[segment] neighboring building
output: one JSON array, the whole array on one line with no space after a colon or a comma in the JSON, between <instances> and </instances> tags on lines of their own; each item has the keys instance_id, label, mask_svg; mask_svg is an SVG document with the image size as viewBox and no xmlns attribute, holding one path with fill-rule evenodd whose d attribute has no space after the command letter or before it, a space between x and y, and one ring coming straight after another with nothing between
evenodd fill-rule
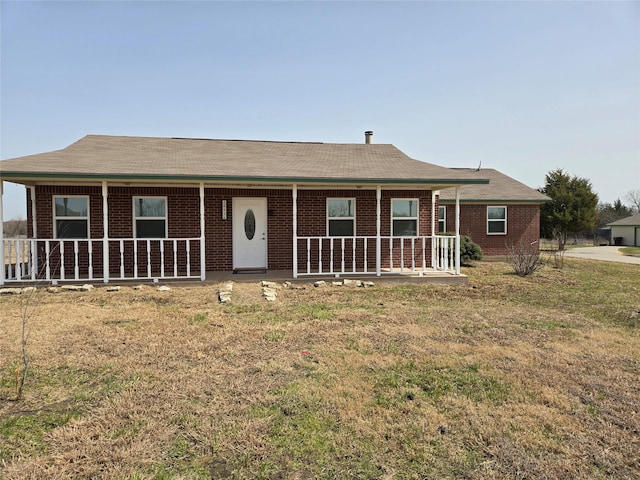
<instances>
[{"instance_id":1,"label":"neighboring building","mask_svg":"<svg viewBox=\"0 0 640 480\"><path fill-rule=\"evenodd\" d=\"M536 245L540 237L540 205L550 200L547 196L494 169L455 169L473 177L490 179L490 184L467 185L459 189L460 199L460 234L468 236L482 248L484 254L488 256L502 256L507 254L509 246ZM439 232L455 232L455 189L440 190L439 199Z\"/></svg>"},{"instance_id":2,"label":"neighboring building","mask_svg":"<svg viewBox=\"0 0 640 480\"><path fill-rule=\"evenodd\" d=\"M38 280L57 281L191 278L205 280L207 272L285 270L295 278L305 275L426 274L431 272L459 275L459 244L455 237L439 236L437 200L433 192L447 188L487 184L489 171L451 169L411 159L392 145L371 144L369 131L364 144L338 144L136 137L89 135L61 150L0 161L0 180L27 186L28 239L0 239L0 254L5 260L5 268L0 269L0 283ZM505 222L511 235L521 207L534 210L542 200L489 203L498 207L508 205ZM495 235L501 227L493 216L488 229ZM534 224L517 228L538 231L537 217L533 215ZM463 229L475 238L473 223ZM453 222L454 212L447 211L447 222ZM441 201L452 210L454 203Z\"/></svg>"},{"instance_id":3,"label":"neighboring building","mask_svg":"<svg viewBox=\"0 0 640 480\"><path fill-rule=\"evenodd\" d=\"M640 246L640 213L615 221L607 225L611 228L611 239L614 245L629 246Z\"/></svg>"}]
</instances>

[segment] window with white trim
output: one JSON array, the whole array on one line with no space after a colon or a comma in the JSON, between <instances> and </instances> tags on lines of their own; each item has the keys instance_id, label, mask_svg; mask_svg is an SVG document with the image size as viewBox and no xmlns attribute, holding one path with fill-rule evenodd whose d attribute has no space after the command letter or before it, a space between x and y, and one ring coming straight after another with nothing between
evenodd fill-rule
<instances>
[{"instance_id":1,"label":"window with white trim","mask_svg":"<svg viewBox=\"0 0 640 480\"><path fill-rule=\"evenodd\" d=\"M438 232L441 233L446 232L446 206L439 206L438 209Z\"/></svg>"},{"instance_id":2,"label":"window with white trim","mask_svg":"<svg viewBox=\"0 0 640 480\"><path fill-rule=\"evenodd\" d=\"M74 239L78 238L83 239L88 238L89 216L89 196L53 196L53 202L54 234L55 238L67 238Z\"/></svg>"},{"instance_id":3,"label":"window with white trim","mask_svg":"<svg viewBox=\"0 0 640 480\"><path fill-rule=\"evenodd\" d=\"M133 197L134 209L134 236L137 238L167 238L167 209L166 207L167 201L166 197Z\"/></svg>"},{"instance_id":4,"label":"window with white trim","mask_svg":"<svg viewBox=\"0 0 640 480\"><path fill-rule=\"evenodd\" d=\"M418 232L418 199L392 199L392 236L417 236Z\"/></svg>"},{"instance_id":5,"label":"window with white trim","mask_svg":"<svg viewBox=\"0 0 640 480\"><path fill-rule=\"evenodd\" d=\"M350 236L355 236L355 198L349 199L327 199L327 236L339 236L343 237Z\"/></svg>"},{"instance_id":6,"label":"window with white trim","mask_svg":"<svg viewBox=\"0 0 640 480\"><path fill-rule=\"evenodd\" d=\"M487 234L492 235L498 235L507 233L507 206L487 206Z\"/></svg>"}]
</instances>

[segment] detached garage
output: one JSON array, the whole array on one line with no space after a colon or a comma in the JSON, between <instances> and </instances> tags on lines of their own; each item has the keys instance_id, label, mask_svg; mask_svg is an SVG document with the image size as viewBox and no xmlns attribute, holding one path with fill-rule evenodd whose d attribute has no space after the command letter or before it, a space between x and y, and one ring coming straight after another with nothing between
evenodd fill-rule
<instances>
[{"instance_id":1,"label":"detached garage","mask_svg":"<svg viewBox=\"0 0 640 480\"><path fill-rule=\"evenodd\" d=\"M611 238L614 245L629 246L640 246L640 213L608 224L611 228Z\"/></svg>"}]
</instances>

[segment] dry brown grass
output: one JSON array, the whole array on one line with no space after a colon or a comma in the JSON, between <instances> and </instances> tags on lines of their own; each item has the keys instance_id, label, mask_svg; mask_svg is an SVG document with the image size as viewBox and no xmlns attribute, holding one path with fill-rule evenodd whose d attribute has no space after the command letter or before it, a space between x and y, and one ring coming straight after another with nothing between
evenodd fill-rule
<instances>
[{"instance_id":1,"label":"dry brown grass","mask_svg":"<svg viewBox=\"0 0 640 480\"><path fill-rule=\"evenodd\" d=\"M4 478L423 478L640 478L640 341L640 269L634 266L567 260L563 271L545 267L533 278L515 277L507 264L481 263L467 270L470 286L379 284L370 289L331 287L281 290L275 305L262 301L259 284L235 284L231 305L218 305L215 286L175 287L167 293L151 288L108 293L102 287L88 293L35 293L29 343L32 367L22 403L10 401L19 351L22 297L0 297L0 475Z\"/></svg>"}]
</instances>

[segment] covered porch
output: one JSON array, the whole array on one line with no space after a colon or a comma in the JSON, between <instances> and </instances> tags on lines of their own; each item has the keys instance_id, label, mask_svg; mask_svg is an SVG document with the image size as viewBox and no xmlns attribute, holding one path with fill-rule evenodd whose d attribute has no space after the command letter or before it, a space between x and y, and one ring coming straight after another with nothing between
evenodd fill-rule
<instances>
[{"instance_id":1,"label":"covered porch","mask_svg":"<svg viewBox=\"0 0 640 480\"><path fill-rule=\"evenodd\" d=\"M30 198L31 238L5 238L0 231L0 254L4 261L4 268L0 269L0 284L45 282L49 283L74 282L173 281L177 280L208 281L221 273L208 268L206 261L210 241L205 234L209 217L205 208L205 188L220 187L203 182L183 185L197 192L199 203L197 219L199 236L151 238L119 238L109 237L109 209L109 191L112 185L121 186L121 182L102 180L99 184L102 194L102 236L83 239L39 238L38 233L35 185L26 185ZM293 184L285 188L291 191L292 209L292 232L289 242L292 267L287 277L293 280L348 277L409 278L447 278L460 276L459 201L456 202L456 234L451 236L438 235L436 197L432 195L430 230L427 235L395 236L382 234L381 209L383 185L367 185L368 190L374 189L376 198L375 235L332 236L324 235L299 235L299 190L307 188L323 188L317 185ZM0 195L0 216L2 215L4 195ZM280 277L289 270L278 269ZM247 278L245 273L233 278ZM261 189L274 186L260 185Z\"/></svg>"}]
</instances>

